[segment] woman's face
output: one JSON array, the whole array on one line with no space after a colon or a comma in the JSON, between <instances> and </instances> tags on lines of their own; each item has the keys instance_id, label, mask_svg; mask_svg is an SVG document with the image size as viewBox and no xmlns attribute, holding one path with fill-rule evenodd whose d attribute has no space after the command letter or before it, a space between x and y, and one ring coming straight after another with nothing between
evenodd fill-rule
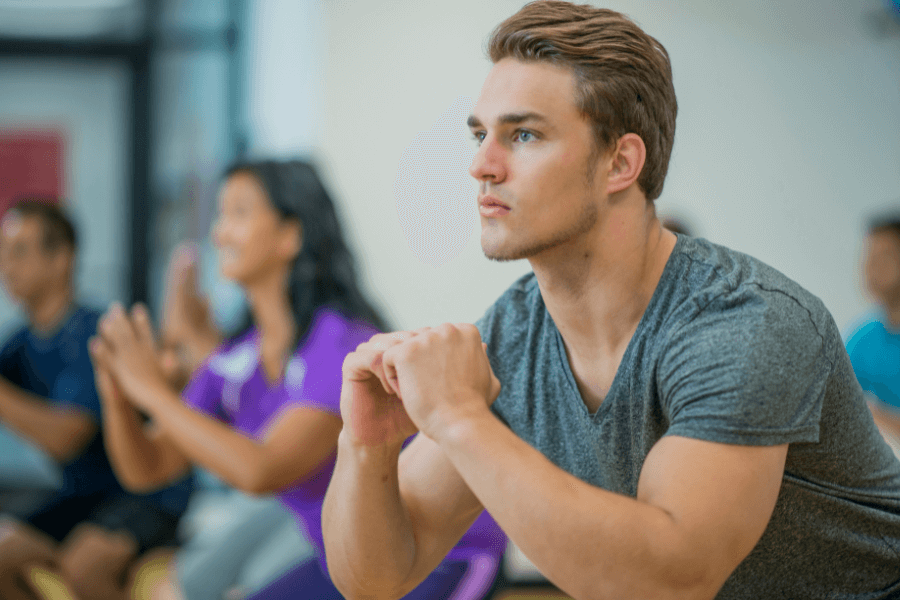
<instances>
[{"instance_id":1,"label":"woman's face","mask_svg":"<svg viewBox=\"0 0 900 600\"><path fill-rule=\"evenodd\" d=\"M218 211L213 230L214 242L217 248L221 272L223 276L245 286L272 274L287 271L300 249L300 234L298 221L283 219L270 203L266 191L255 176L245 172L237 172L228 178L221 188L218 200Z\"/></svg>"}]
</instances>

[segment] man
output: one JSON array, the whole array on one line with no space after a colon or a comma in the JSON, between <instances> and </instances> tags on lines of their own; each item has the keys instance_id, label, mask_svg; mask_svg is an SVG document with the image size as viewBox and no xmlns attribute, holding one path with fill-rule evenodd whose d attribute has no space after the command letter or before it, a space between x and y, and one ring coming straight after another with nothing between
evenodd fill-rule
<instances>
[{"instance_id":1,"label":"man","mask_svg":"<svg viewBox=\"0 0 900 600\"><path fill-rule=\"evenodd\" d=\"M529 3L496 29L488 46L493 66L468 124L481 144L469 172L478 180L483 250L493 260L529 259L534 272L515 283L477 323L376 336L345 360L338 462L323 511L330 574L347 598L396 598L426 575L484 506L547 578L576 598L896 598L900 592L900 464L877 433L833 321L821 302L776 271L743 254L663 230L652 205L661 191L673 140L676 106L668 55L660 44L619 13L560 2ZM401 456L400 439L417 429L423 434Z\"/></svg>"},{"instance_id":2,"label":"man","mask_svg":"<svg viewBox=\"0 0 900 600\"><path fill-rule=\"evenodd\" d=\"M61 210L51 203L24 201L11 208L0 223L0 273L8 293L22 308L28 324L13 334L0 351L0 422L44 451L62 467L62 488L36 505L17 509L15 521L7 522L0 533L0 597L13 600L37 597L29 584L30 569L36 564L46 565L67 580L83 600L123 598L129 569L142 551L172 541L180 512L184 510L190 490L190 479L153 495L142 497L126 494L116 481L99 435L100 407L87 346L89 338L95 334L100 312L75 304L73 282L77 243L75 228Z\"/></svg>"},{"instance_id":3,"label":"man","mask_svg":"<svg viewBox=\"0 0 900 600\"><path fill-rule=\"evenodd\" d=\"M870 407L876 422L887 440L895 446L895 452L900 453L900 214L876 219L870 224L866 241L864 276L866 287L880 309L878 313L859 326L848 339L847 348L853 368L862 387L870 399Z\"/></svg>"}]
</instances>

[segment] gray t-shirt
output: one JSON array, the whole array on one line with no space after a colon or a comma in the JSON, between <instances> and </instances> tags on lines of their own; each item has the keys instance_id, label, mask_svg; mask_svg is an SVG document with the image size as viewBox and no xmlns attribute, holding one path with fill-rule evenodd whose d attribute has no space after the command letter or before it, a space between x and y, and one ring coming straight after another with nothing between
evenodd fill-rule
<instances>
[{"instance_id":1,"label":"gray t-shirt","mask_svg":"<svg viewBox=\"0 0 900 600\"><path fill-rule=\"evenodd\" d=\"M625 353L608 394L596 414L589 413L577 389L560 334L545 307L533 273L512 285L477 323L502 390L492 409L514 432L564 470L599 488L635 497L641 468L649 451L662 436L674 435L722 443L749 445L790 444L779 499L763 538L727 581L717 598L900 599L900 463L877 431L853 372L835 322L820 300L772 268L748 256L702 240L680 236L659 283Z\"/></svg>"}]
</instances>

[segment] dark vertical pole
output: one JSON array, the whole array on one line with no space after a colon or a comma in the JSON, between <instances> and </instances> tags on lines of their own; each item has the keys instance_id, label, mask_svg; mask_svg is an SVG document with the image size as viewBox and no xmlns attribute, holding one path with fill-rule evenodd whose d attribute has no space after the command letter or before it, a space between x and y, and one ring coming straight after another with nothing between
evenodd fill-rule
<instances>
[{"instance_id":1,"label":"dark vertical pole","mask_svg":"<svg viewBox=\"0 0 900 600\"><path fill-rule=\"evenodd\" d=\"M247 30L247 4L245 0L228 0L228 25L226 31L226 47L228 51L227 112L229 140L231 153L230 160L241 157L246 153L248 143L245 120L245 65Z\"/></svg>"},{"instance_id":2,"label":"dark vertical pole","mask_svg":"<svg viewBox=\"0 0 900 600\"><path fill-rule=\"evenodd\" d=\"M148 293L150 254L152 249L151 236L154 225L154 201L152 188L153 124L152 96L153 88L153 61L154 37L157 31L156 20L159 13L159 0L147 0L144 35L131 56L132 68L131 102L132 112L132 137L131 141L132 157L132 184L129 221L131 226L129 283L130 295L129 301L147 303L151 300Z\"/></svg>"},{"instance_id":3,"label":"dark vertical pole","mask_svg":"<svg viewBox=\"0 0 900 600\"><path fill-rule=\"evenodd\" d=\"M148 272L150 249L150 233L152 222L151 171L150 167L152 127L151 122L151 60L150 45L147 41L132 55L132 71L131 100L132 114L131 145L132 159L130 217L131 230L129 287L130 293L129 303L148 301Z\"/></svg>"}]
</instances>

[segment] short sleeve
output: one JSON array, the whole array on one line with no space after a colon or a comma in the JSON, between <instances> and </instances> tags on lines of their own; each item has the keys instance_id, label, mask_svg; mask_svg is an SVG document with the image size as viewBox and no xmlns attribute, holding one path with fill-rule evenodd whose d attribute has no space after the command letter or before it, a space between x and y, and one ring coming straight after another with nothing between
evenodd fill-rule
<instances>
[{"instance_id":1,"label":"short sleeve","mask_svg":"<svg viewBox=\"0 0 900 600\"><path fill-rule=\"evenodd\" d=\"M660 361L657 382L662 405L670 424L667 434L723 443L750 445L774 445L797 442L818 442L819 423L827 381L832 368L832 347L840 338L832 319L821 304L808 307L784 292L759 289L736 297L727 296L716 299L671 333Z\"/></svg>"},{"instance_id":2,"label":"short sleeve","mask_svg":"<svg viewBox=\"0 0 900 600\"><path fill-rule=\"evenodd\" d=\"M342 368L345 357L379 331L367 324L356 321L350 321L337 313L327 312L317 319L306 340L290 360L286 368L284 382L285 391L283 408L289 405L313 407L340 416L340 396L342 381Z\"/></svg>"},{"instance_id":3,"label":"short sleeve","mask_svg":"<svg viewBox=\"0 0 900 600\"><path fill-rule=\"evenodd\" d=\"M223 378L214 372L208 362L195 371L191 379L182 392L182 398L186 405L200 412L224 422L228 422L228 418L222 408L223 384Z\"/></svg>"},{"instance_id":4,"label":"short sleeve","mask_svg":"<svg viewBox=\"0 0 900 600\"><path fill-rule=\"evenodd\" d=\"M74 405L90 413L93 418L99 422L101 413L101 403L96 389L93 366L86 358L86 348L82 355L75 361L64 368L57 377L50 393L51 397L59 403Z\"/></svg>"}]
</instances>

